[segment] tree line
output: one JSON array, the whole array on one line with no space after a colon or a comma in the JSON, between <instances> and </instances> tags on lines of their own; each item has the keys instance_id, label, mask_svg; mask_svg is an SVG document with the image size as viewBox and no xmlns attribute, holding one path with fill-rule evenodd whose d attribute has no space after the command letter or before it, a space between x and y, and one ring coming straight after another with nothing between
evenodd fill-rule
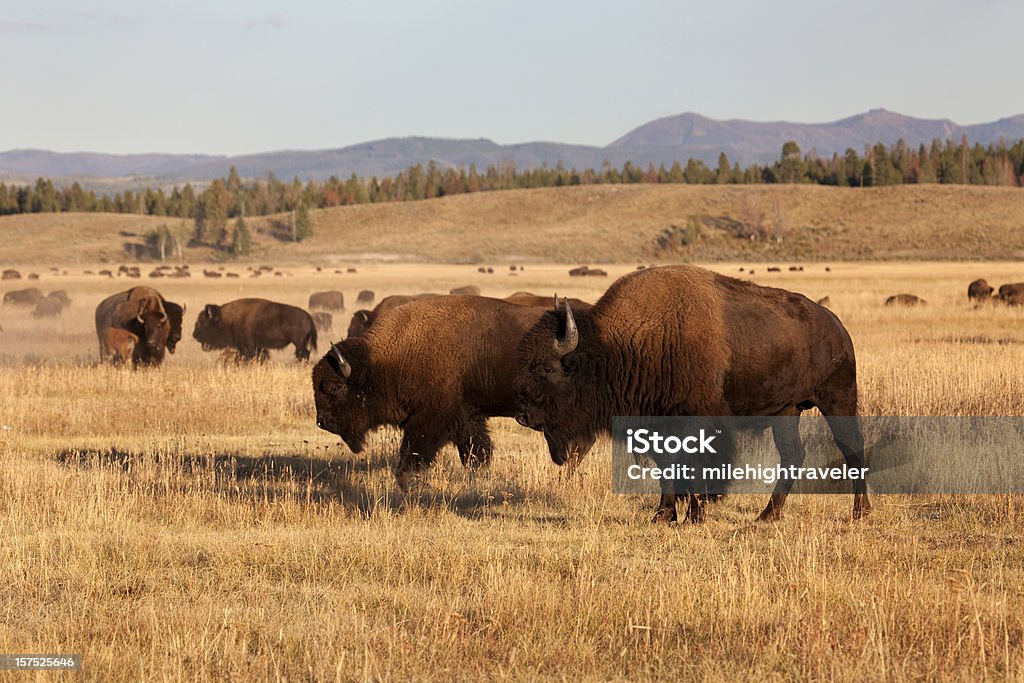
<instances>
[{"instance_id":1,"label":"tree line","mask_svg":"<svg viewBox=\"0 0 1024 683\"><path fill-rule=\"evenodd\" d=\"M243 180L232 166L227 177L215 180L199 191L188 183L180 187L122 191L111 194L86 190L77 182L58 188L51 179L38 178L33 185L0 184L0 215L51 212L100 212L165 216L188 221L189 243L211 246L235 254L247 253L252 240L244 218L286 213L285 237L299 241L313 234L308 210L355 204L421 200L457 194L500 190L619 183L753 184L770 183L804 183L850 187L867 187L924 183L1020 186L1024 180L1024 139L1011 144L970 145L965 135L959 142L935 140L914 148L901 140L890 146L878 142L859 153L853 149L824 158L812 151L805 154L793 140L784 144L779 159L771 164L751 164L743 169L722 153L714 167L692 158L684 163L642 167L628 161L618 168L606 161L599 169L567 169L561 164L519 171L510 161L479 171L473 164L466 168L440 168L436 163L418 164L390 177L362 179L353 174L345 180L333 176L325 181L282 181L270 173L263 179ZM180 243L184 237L183 227L163 229L167 235L147 238L152 241Z\"/></svg>"}]
</instances>

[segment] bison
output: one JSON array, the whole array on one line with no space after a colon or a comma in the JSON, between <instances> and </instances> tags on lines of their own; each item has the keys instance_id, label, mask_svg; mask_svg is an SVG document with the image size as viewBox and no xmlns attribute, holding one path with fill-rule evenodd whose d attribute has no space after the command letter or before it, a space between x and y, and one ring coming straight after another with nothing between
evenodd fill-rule
<instances>
[{"instance_id":1,"label":"bison","mask_svg":"<svg viewBox=\"0 0 1024 683\"><path fill-rule=\"evenodd\" d=\"M981 303L990 299L994 290L994 288L989 285L985 279L977 279L969 284L967 294L969 301L976 303Z\"/></svg>"},{"instance_id":2,"label":"bison","mask_svg":"<svg viewBox=\"0 0 1024 683\"><path fill-rule=\"evenodd\" d=\"M523 291L521 291L505 297L505 301L519 305L549 307L556 301L551 297L546 297ZM592 304L578 299L570 298L568 301L570 305L578 309L589 308Z\"/></svg>"},{"instance_id":3,"label":"bison","mask_svg":"<svg viewBox=\"0 0 1024 683\"><path fill-rule=\"evenodd\" d=\"M337 291L324 291L322 292L316 292L310 295L308 308L311 310L320 309L326 310L345 311L343 292Z\"/></svg>"},{"instance_id":4,"label":"bison","mask_svg":"<svg viewBox=\"0 0 1024 683\"><path fill-rule=\"evenodd\" d=\"M50 317L57 317L61 315L64 305L62 300L51 296L47 296L38 301L32 315L37 318Z\"/></svg>"},{"instance_id":5,"label":"bison","mask_svg":"<svg viewBox=\"0 0 1024 683\"><path fill-rule=\"evenodd\" d=\"M165 299L157 290L147 286L137 286L125 291L112 295L99 304L97 308L97 335L101 332L100 308L104 309L104 315L108 315L113 308L124 302L141 302L150 299L157 299L167 316L169 324L169 329L164 347L169 353L174 354L182 336L183 317L185 310L184 306Z\"/></svg>"},{"instance_id":6,"label":"bison","mask_svg":"<svg viewBox=\"0 0 1024 683\"><path fill-rule=\"evenodd\" d=\"M314 368L312 375L318 427L340 436L355 454L363 450L366 433L381 425L399 425L404 432L394 473L403 489L414 472L431 464L440 448L449 442L455 444L464 465L488 463L492 446L486 423L488 417L515 415L512 381L516 371L514 349L524 333L535 325L546 309L515 305L497 299L471 296L439 296L412 301L384 312L363 335L336 343Z\"/></svg>"},{"instance_id":7,"label":"bison","mask_svg":"<svg viewBox=\"0 0 1024 683\"><path fill-rule=\"evenodd\" d=\"M38 288L32 287L19 290L13 290L6 293L3 298L3 304L23 306L35 306L43 297L43 292Z\"/></svg>"},{"instance_id":8,"label":"bison","mask_svg":"<svg viewBox=\"0 0 1024 683\"><path fill-rule=\"evenodd\" d=\"M1024 283L1016 283L1012 284L1005 284L999 287L997 301L1010 305L1024 305Z\"/></svg>"},{"instance_id":9,"label":"bison","mask_svg":"<svg viewBox=\"0 0 1024 683\"><path fill-rule=\"evenodd\" d=\"M450 289L449 294L454 295L475 296L479 296L481 292L480 288L475 285L467 285Z\"/></svg>"},{"instance_id":10,"label":"bison","mask_svg":"<svg viewBox=\"0 0 1024 683\"><path fill-rule=\"evenodd\" d=\"M857 419L856 363L852 341L838 317L800 294L760 286L685 264L637 270L617 280L591 309L574 314L570 304L549 312L525 335L517 351L518 370L515 384L521 425L544 432L552 458L558 465L587 453L599 432L608 432L613 416L795 416L815 406L825 415L835 441L851 467L862 467L864 446ZM795 420L781 420L771 425L783 466L800 465L804 454ZM793 480L781 479L759 519L772 521L780 516ZM653 521L675 521L677 496L664 490ZM853 517L859 517L870 509L864 480L855 483ZM692 522L703 519L703 499L691 495L688 517Z\"/></svg>"},{"instance_id":11,"label":"bison","mask_svg":"<svg viewBox=\"0 0 1024 683\"><path fill-rule=\"evenodd\" d=\"M126 329L115 327L107 327L100 336L101 352L101 362L109 362L113 364L124 364L133 359L135 348L138 342L139 337Z\"/></svg>"},{"instance_id":12,"label":"bison","mask_svg":"<svg viewBox=\"0 0 1024 683\"><path fill-rule=\"evenodd\" d=\"M885 306L915 306L928 304L927 302L915 295L911 294L902 293L887 297L884 303Z\"/></svg>"},{"instance_id":13,"label":"bison","mask_svg":"<svg viewBox=\"0 0 1024 683\"><path fill-rule=\"evenodd\" d=\"M168 347L172 324L159 294L147 287L140 287L106 297L97 307L95 314L95 325L100 347L101 361L109 357L104 351L104 336L108 328L117 328L125 330L136 336L138 340L134 347L132 358L133 365L158 365L162 363L165 351Z\"/></svg>"},{"instance_id":14,"label":"bison","mask_svg":"<svg viewBox=\"0 0 1024 683\"><path fill-rule=\"evenodd\" d=\"M241 360L254 360L266 358L268 349L282 349L290 344L294 345L296 359L307 360L317 345L317 331L313 320L309 313L298 307L258 298L243 298L222 305L208 304L198 316L192 336L200 342L204 351L219 349L234 349Z\"/></svg>"},{"instance_id":15,"label":"bison","mask_svg":"<svg viewBox=\"0 0 1024 683\"><path fill-rule=\"evenodd\" d=\"M12 269L5 269L0 277L0 279L6 280L13 279L21 279L21 275L19 271Z\"/></svg>"},{"instance_id":16,"label":"bison","mask_svg":"<svg viewBox=\"0 0 1024 683\"><path fill-rule=\"evenodd\" d=\"M371 290L361 290L357 296L356 303L362 305L371 305L375 299L375 293Z\"/></svg>"},{"instance_id":17,"label":"bison","mask_svg":"<svg viewBox=\"0 0 1024 683\"><path fill-rule=\"evenodd\" d=\"M355 313L351 319L347 334L348 338L361 337L380 315L395 308L416 300L441 296L433 293L422 293L417 295L393 295L386 297L372 310L362 310Z\"/></svg>"}]
</instances>

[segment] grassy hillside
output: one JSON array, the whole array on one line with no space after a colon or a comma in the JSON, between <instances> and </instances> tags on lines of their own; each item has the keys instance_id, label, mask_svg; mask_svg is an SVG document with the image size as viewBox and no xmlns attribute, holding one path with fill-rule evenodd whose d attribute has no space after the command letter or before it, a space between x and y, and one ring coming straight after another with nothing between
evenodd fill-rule
<instances>
[{"instance_id":1,"label":"grassy hillside","mask_svg":"<svg viewBox=\"0 0 1024 683\"><path fill-rule=\"evenodd\" d=\"M299 245L274 237L274 226L286 220L281 216L250 220L256 233L256 252L249 260L269 259L330 265L360 260L392 260L446 262L581 262L626 263L665 260L738 260L1003 259L1024 257L1024 194L1020 189L955 186L909 186L868 189L848 189L813 186L672 186L619 185L543 189L472 194L419 202L332 208L313 212L315 236ZM0 217L1 261L5 264L52 262L65 264L124 260L123 244L140 239L123 236L122 231L142 234L161 223L176 224L177 219L117 215L65 214ZM189 251L185 257L196 262L217 259L217 255L206 249ZM666 237L667 248L657 246L658 237Z\"/></svg>"}]
</instances>

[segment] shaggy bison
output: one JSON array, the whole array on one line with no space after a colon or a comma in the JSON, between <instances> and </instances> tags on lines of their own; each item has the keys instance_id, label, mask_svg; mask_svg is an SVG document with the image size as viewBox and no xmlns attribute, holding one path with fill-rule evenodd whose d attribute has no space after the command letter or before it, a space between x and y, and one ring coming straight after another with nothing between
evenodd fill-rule
<instances>
[{"instance_id":1,"label":"shaggy bison","mask_svg":"<svg viewBox=\"0 0 1024 683\"><path fill-rule=\"evenodd\" d=\"M317 345L317 331L313 320L309 313L295 306L256 298L237 299L222 305L208 304L198 316L192 336L200 342L204 351L219 349L234 349L242 360L253 360L265 358L268 349L283 349L290 344L294 345L296 359L306 360Z\"/></svg>"},{"instance_id":2,"label":"shaggy bison","mask_svg":"<svg viewBox=\"0 0 1024 683\"><path fill-rule=\"evenodd\" d=\"M63 301L59 298L48 296L38 301L32 315L37 318L52 317L57 317L61 315L64 307Z\"/></svg>"},{"instance_id":3,"label":"shaggy bison","mask_svg":"<svg viewBox=\"0 0 1024 683\"><path fill-rule=\"evenodd\" d=\"M1016 283L1012 284L1005 284L999 287L997 301L1010 305L1024 305L1024 283Z\"/></svg>"},{"instance_id":4,"label":"shaggy bison","mask_svg":"<svg viewBox=\"0 0 1024 683\"><path fill-rule=\"evenodd\" d=\"M13 279L21 279L21 275L19 271L12 269L5 269L0 277L0 279L6 280Z\"/></svg>"},{"instance_id":5,"label":"shaggy bison","mask_svg":"<svg viewBox=\"0 0 1024 683\"><path fill-rule=\"evenodd\" d=\"M158 300L168 319L169 327L165 343L165 349L173 355L182 336L183 317L185 310L185 306L165 299L157 290L147 286L137 286L125 291L109 296L97 306L96 322L98 335L102 332L101 324L119 304L127 302L138 307L143 302L154 299Z\"/></svg>"},{"instance_id":6,"label":"shaggy bison","mask_svg":"<svg viewBox=\"0 0 1024 683\"><path fill-rule=\"evenodd\" d=\"M35 306L43 297L43 292L38 288L32 287L19 290L13 290L6 293L3 298L3 304L23 306Z\"/></svg>"},{"instance_id":7,"label":"shaggy bison","mask_svg":"<svg viewBox=\"0 0 1024 683\"><path fill-rule=\"evenodd\" d=\"M363 450L366 433L381 425L399 425L404 432L395 473L403 488L414 471L430 465L441 447L450 442L456 446L464 464L486 463L491 456L491 441L486 424L488 416L513 416L515 407L512 381L515 375L515 348L524 333L536 324L546 309L516 305L486 297L442 296L408 302L383 313L363 335L338 342L313 368L312 379L319 427L340 436L355 454Z\"/></svg>"},{"instance_id":8,"label":"shaggy bison","mask_svg":"<svg viewBox=\"0 0 1024 683\"><path fill-rule=\"evenodd\" d=\"M968 287L967 294L969 301L976 303L981 303L990 299L994 290L984 279L979 279L970 283Z\"/></svg>"},{"instance_id":9,"label":"shaggy bison","mask_svg":"<svg viewBox=\"0 0 1024 683\"><path fill-rule=\"evenodd\" d=\"M171 322L158 293L149 288L133 288L145 290L133 298L131 290L113 295L103 300L97 307L95 315L95 325L100 348L101 361L108 357L104 352L104 336L108 328L116 328L126 330L136 336L138 340L134 347L132 358L133 365L159 365L163 360L171 331Z\"/></svg>"},{"instance_id":10,"label":"shaggy bison","mask_svg":"<svg viewBox=\"0 0 1024 683\"><path fill-rule=\"evenodd\" d=\"M347 333L348 338L361 337L378 317L386 312L410 302L421 299L437 297L442 295L430 293L423 293L416 295L393 295L386 297L372 310L360 310L353 314Z\"/></svg>"},{"instance_id":11,"label":"shaggy bison","mask_svg":"<svg viewBox=\"0 0 1024 683\"><path fill-rule=\"evenodd\" d=\"M310 310L320 309L324 310L343 311L345 307L343 293L339 291L325 291L323 292L316 292L310 295L308 304Z\"/></svg>"},{"instance_id":12,"label":"shaggy bison","mask_svg":"<svg viewBox=\"0 0 1024 683\"><path fill-rule=\"evenodd\" d=\"M856 363L852 341L836 315L803 296L780 289L763 287L691 266L679 265L638 270L617 280L590 310L574 313L570 305L548 312L519 344L516 386L519 423L545 433L553 460L560 464L586 453L598 433L610 430L612 416L796 416L815 405L825 415L834 439L851 467L863 466L863 440L855 416L857 412ZM783 466L801 464L804 453L795 420L781 420L771 425ZM778 519L793 480L781 479L759 519ZM676 520L676 496L664 490L654 521ZM864 480L855 484L853 516L858 517L870 509ZM697 522L704 516L701 497L691 496L688 517Z\"/></svg>"},{"instance_id":13,"label":"shaggy bison","mask_svg":"<svg viewBox=\"0 0 1024 683\"><path fill-rule=\"evenodd\" d=\"M375 293L371 290L362 290L357 294L356 304L368 306L374 302L375 298Z\"/></svg>"},{"instance_id":14,"label":"shaggy bison","mask_svg":"<svg viewBox=\"0 0 1024 683\"><path fill-rule=\"evenodd\" d=\"M127 330L115 327L107 327L100 336L101 356L101 362L108 362L112 364L124 364L133 359L135 348L138 342L138 336Z\"/></svg>"},{"instance_id":15,"label":"shaggy bison","mask_svg":"<svg viewBox=\"0 0 1024 683\"><path fill-rule=\"evenodd\" d=\"M452 295L478 296L482 293L479 287L475 285L467 285L459 287L453 288L448 292Z\"/></svg>"},{"instance_id":16,"label":"shaggy bison","mask_svg":"<svg viewBox=\"0 0 1024 683\"><path fill-rule=\"evenodd\" d=\"M927 302L915 295L911 294L902 293L887 297L884 303L885 306L915 306L928 304Z\"/></svg>"}]
</instances>

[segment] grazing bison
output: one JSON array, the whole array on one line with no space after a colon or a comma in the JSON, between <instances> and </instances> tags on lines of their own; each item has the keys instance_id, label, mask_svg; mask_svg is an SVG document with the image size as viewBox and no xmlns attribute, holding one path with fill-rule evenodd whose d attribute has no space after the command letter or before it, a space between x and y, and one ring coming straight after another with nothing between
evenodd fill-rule
<instances>
[{"instance_id":1,"label":"grazing bison","mask_svg":"<svg viewBox=\"0 0 1024 683\"><path fill-rule=\"evenodd\" d=\"M586 276L607 276L607 272L602 269L596 268L592 268L588 266L580 266L570 270L569 275L573 277Z\"/></svg>"},{"instance_id":2,"label":"grazing bison","mask_svg":"<svg viewBox=\"0 0 1024 683\"><path fill-rule=\"evenodd\" d=\"M290 344L294 345L296 359L307 360L317 344L317 330L310 314L298 307L258 298L237 299L222 305L208 304L198 316L192 336L200 342L204 351L219 349L234 349L241 360L254 360L266 358L268 349L282 349Z\"/></svg>"},{"instance_id":3,"label":"grazing bison","mask_svg":"<svg viewBox=\"0 0 1024 683\"><path fill-rule=\"evenodd\" d=\"M62 299L48 296L39 300L33 312L33 316L37 318L50 317L57 317L61 315L64 305Z\"/></svg>"},{"instance_id":4,"label":"grazing bison","mask_svg":"<svg viewBox=\"0 0 1024 683\"><path fill-rule=\"evenodd\" d=\"M164 358L164 354L171 332L171 322L160 295L146 286L113 295L100 302L95 312L95 325L100 347L101 361L107 357L104 352L104 336L108 328L119 328L132 333L138 340L134 347L132 358L133 365L160 365ZM144 290L139 296L131 297L134 290Z\"/></svg>"},{"instance_id":5,"label":"grazing bison","mask_svg":"<svg viewBox=\"0 0 1024 683\"><path fill-rule=\"evenodd\" d=\"M6 304L24 306L36 306L40 300L44 298L41 289L34 287L23 289L10 291L4 294L3 303Z\"/></svg>"},{"instance_id":6,"label":"grazing bison","mask_svg":"<svg viewBox=\"0 0 1024 683\"><path fill-rule=\"evenodd\" d=\"M979 279L970 283L968 287L967 294L969 301L977 303L981 303L990 299L994 290L984 279Z\"/></svg>"},{"instance_id":7,"label":"grazing bison","mask_svg":"<svg viewBox=\"0 0 1024 683\"><path fill-rule=\"evenodd\" d=\"M337 291L324 291L322 292L316 292L310 295L309 300L309 310L317 309L342 311L345 309L343 292Z\"/></svg>"},{"instance_id":8,"label":"grazing bison","mask_svg":"<svg viewBox=\"0 0 1024 683\"><path fill-rule=\"evenodd\" d=\"M115 327L107 327L101 335L101 362L108 362L112 364L124 364L133 359L135 348L138 342L138 337L130 331Z\"/></svg>"},{"instance_id":9,"label":"grazing bison","mask_svg":"<svg viewBox=\"0 0 1024 683\"><path fill-rule=\"evenodd\" d=\"M71 300L66 291L67 290L55 290L48 293L46 297L55 299L61 302L62 307L69 307L71 304Z\"/></svg>"},{"instance_id":10,"label":"grazing bison","mask_svg":"<svg viewBox=\"0 0 1024 683\"><path fill-rule=\"evenodd\" d=\"M857 411L856 363L851 339L836 315L801 295L749 283L692 266L678 265L636 271L618 279L591 309L574 314L570 305L547 313L523 339L518 349L516 388L520 424L544 432L553 461L560 464L585 454L599 433L610 430L612 416L796 416L815 405L825 415L835 440L851 467L863 464L863 439L855 418ZM804 454L795 420L780 420L771 426L783 466L801 464ZM781 479L759 519L778 519L793 480ZM664 489L654 521L676 520L676 496ZM864 480L854 485L854 517L859 517L870 509ZM700 496L690 496L689 519L701 520L704 508Z\"/></svg>"},{"instance_id":11,"label":"grazing bison","mask_svg":"<svg viewBox=\"0 0 1024 683\"><path fill-rule=\"evenodd\" d=\"M997 301L1010 305L1024 305L1024 283L1016 283L1012 284L1005 284L999 287Z\"/></svg>"},{"instance_id":12,"label":"grazing bison","mask_svg":"<svg viewBox=\"0 0 1024 683\"><path fill-rule=\"evenodd\" d=\"M885 306L915 306L928 304L926 301L912 294L901 293L887 297L884 303Z\"/></svg>"},{"instance_id":13,"label":"grazing bison","mask_svg":"<svg viewBox=\"0 0 1024 683\"><path fill-rule=\"evenodd\" d=\"M357 296L356 303L363 305L368 305L372 304L375 298L375 293L371 290L361 290Z\"/></svg>"},{"instance_id":14,"label":"grazing bison","mask_svg":"<svg viewBox=\"0 0 1024 683\"><path fill-rule=\"evenodd\" d=\"M464 464L487 463L491 454L491 441L486 424L487 417L514 415L512 383L516 370L514 349L524 333L536 324L546 309L514 305L488 297L442 296L412 301L383 313L362 337L349 338L337 344L315 365L312 375L318 427L340 436L355 454L362 450L367 432L381 425L400 426L404 432L395 473L403 488L414 471L430 465L440 448L451 441L457 448Z\"/></svg>"},{"instance_id":15,"label":"grazing bison","mask_svg":"<svg viewBox=\"0 0 1024 683\"><path fill-rule=\"evenodd\" d=\"M448 294L454 295L475 296L480 296L481 292L480 288L475 285L466 285L460 287L452 288Z\"/></svg>"},{"instance_id":16,"label":"grazing bison","mask_svg":"<svg viewBox=\"0 0 1024 683\"><path fill-rule=\"evenodd\" d=\"M363 336L368 328L373 325L377 317L395 308L416 300L437 297L442 295L430 293L423 293L416 295L394 295L386 297L372 310L365 310L357 311L351 319L347 334L349 338Z\"/></svg>"},{"instance_id":17,"label":"grazing bison","mask_svg":"<svg viewBox=\"0 0 1024 683\"><path fill-rule=\"evenodd\" d=\"M324 311L318 311L311 314L316 328L320 332L325 333L331 330L333 323L333 319L332 314Z\"/></svg>"},{"instance_id":18,"label":"grazing bison","mask_svg":"<svg viewBox=\"0 0 1024 683\"><path fill-rule=\"evenodd\" d=\"M0 279L6 280L13 279L21 279L21 275L19 271L12 269L5 269L0 277Z\"/></svg>"}]
</instances>

